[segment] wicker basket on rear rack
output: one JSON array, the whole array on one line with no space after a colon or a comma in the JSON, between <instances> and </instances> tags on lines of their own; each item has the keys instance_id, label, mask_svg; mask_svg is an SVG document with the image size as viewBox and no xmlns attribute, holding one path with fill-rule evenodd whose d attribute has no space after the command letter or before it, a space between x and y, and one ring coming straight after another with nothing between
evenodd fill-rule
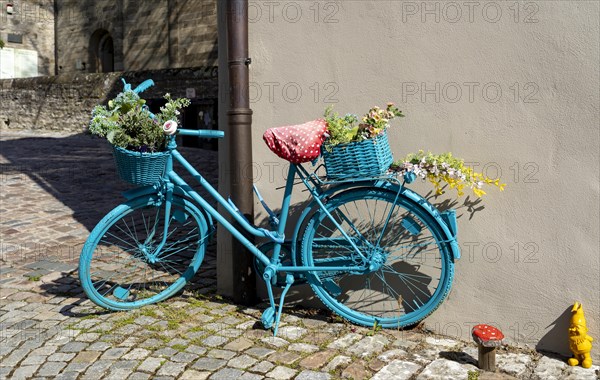
<instances>
[{"instance_id":1,"label":"wicker basket on rear rack","mask_svg":"<svg viewBox=\"0 0 600 380\"><path fill-rule=\"evenodd\" d=\"M132 184L141 186L146 185L151 185L159 181L164 173L170 152L145 153L130 151L119 147L113 146L113 153L119 177L123 180Z\"/></svg>"},{"instance_id":2,"label":"wicker basket on rear rack","mask_svg":"<svg viewBox=\"0 0 600 380\"><path fill-rule=\"evenodd\" d=\"M328 178L336 180L361 177L376 177L386 173L393 160L387 135L386 131L372 139L336 145L330 148L322 147L322 153Z\"/></svg>"}]
</instances>

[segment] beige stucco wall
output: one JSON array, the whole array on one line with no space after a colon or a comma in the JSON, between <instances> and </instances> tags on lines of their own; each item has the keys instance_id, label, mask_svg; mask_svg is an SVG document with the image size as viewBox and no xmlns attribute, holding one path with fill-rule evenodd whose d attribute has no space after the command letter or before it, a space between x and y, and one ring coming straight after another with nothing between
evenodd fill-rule
<instances>
[{"instance_id":1,"label":"beige stucco wall","mask_svg":"<svg viewBox=\"0 0 600 380\"><path fill-rule=\"evenodd\" d=\"M251 99L254 112L254 169L258 185L275 207L280 198L283 162L275 157L262 142L262 134L268 127L302 122L319 117L330 102L341 112L363 112L373 105L395 100L407 116L389 133L396 158L414 150L451 151L486 170L491 177L497 170L508 185L504 194L491 190L473 214L461 201L458 208L460 239L464 257L456 264L456 279L450 298L425 323L435 331L468 339L472 324L489 321L502 328L511 342L566 353L567 308L576 300L583 302L591 335L600 339L599 171L599 3L567 1L500 2L376 1L286 2L250 2ZM425 194L430 187L416 184L416 190ZM257 218L265 217L257 202Z\"/></svg>"}]
</instances>

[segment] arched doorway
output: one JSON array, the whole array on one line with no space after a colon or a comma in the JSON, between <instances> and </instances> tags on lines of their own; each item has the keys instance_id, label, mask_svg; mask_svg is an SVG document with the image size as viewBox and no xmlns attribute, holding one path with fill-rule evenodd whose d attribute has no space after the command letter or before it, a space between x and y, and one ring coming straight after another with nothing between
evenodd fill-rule
<instances>
[{"instance_id":1,"label":"arched doorway","mask_svg":"<svg viewBox=\"0 0 600 380\"><path fill-rule=\"evenodd\" d=\"M110 72L114 71L114 45L113 38L107 30L99 29L94 32L90 38L89 51L89 72Z\"/></svg>"}]
</instances>

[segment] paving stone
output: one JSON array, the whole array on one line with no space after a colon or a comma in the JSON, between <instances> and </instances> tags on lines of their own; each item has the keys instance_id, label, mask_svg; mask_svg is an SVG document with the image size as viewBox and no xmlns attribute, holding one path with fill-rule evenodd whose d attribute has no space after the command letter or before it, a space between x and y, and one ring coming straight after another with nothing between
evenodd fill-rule
<instances>
[{"instance_id":1,"label":"paving stone","mask_svg":"<svg viewBox=\"0 0 600 380\"><path fill-rule=\"evenodd\" d=\"M160 368L157 373L160 376L169 376L176 377L181 373L183 372L187 364L183 363L175 363L170 361L166 361Z\"/></svg>"},{"instance_id":2,"label":"paving stone","mask_svg":"<svg viewBox=\"0 0 600 380\"><path fill-rule=\"evenodd\" d=\"M498 369L515 377L519 377L526 373L529 365L531 364L532 360L530 356L523 354L519 354L510 353L506 354L496 354L496 364Z\"/></svg>"},{"instance_id":3,"label":"paving stone","mask_svg":"<svg viewBox=\"0 0 600 380\"><path fill-rule=\"evenodd\" d=\"M342 378L353 379L366 379L371 377L371 373L366 367L366 363L361 360L353 362L348 366L344 369L342 373Z\"/></svg>"},{"instance_id":4,"label":"paving stone","mask_svg":"<svg viewBox=\"0 0 600 380\"><path fill-rule=\"evenodd\" d=\"M214 349L210 351L209 351L206 357L229 360L235 356L236 356L236 352L230 351L228 350Z\"/></svg>"},{"instance_id":5,"label":"paving stone","mask_svg":"<svg viewBox=\"0 0 600 380\"><path fill-rule=\"evenodd\" d=\"M295 352L287 351L280 351L282 352L277 352L269 356L269 360L273 362L279 363L286 364L288 365L293 363L300 359L302 356L299 354Z\"/></svg>"},{"instance_id":6,"label":"paving stone","mask_svg":"<svg viewBox=\"0 0 600 380\"><path fill-rule=\"evenodd\" d=\"M165 359L153 357L148 357L139 365L137 369L138 371L154 373L162 364L165 360Z\"/></svg>"},{"instance_id":7,"label":"paving stone","mask_svg":"<svg viewBox=\"0 0 600 380\"><path fill-rule=\"evenodd\" d=\"M308 330L304 328L297 326L282 326L284 327L280 327L277 334L282 338L289 340L298 340L308 332Z\"/></svg>"},{"instance_id":8,"label":"paving stone","mask_svg":"<svg viewBox=\"0 0 600 380\"><path fill-rule=\"evenodd\" d=\"M212 373L208 371L202 371L202 372L190 369L186 371L181 375L180 380L204 380L208 378Z\"/></svg>"},{"instance_id":9,"label":"paving stone","mask_svg":"<svg viewBox=\"0 0 600 380\"><path fill-rule=\"evenodd\" d=\"M304 370L294 379L297 380L327 380L331 379L331 375L327 373L308 370Z\"/></svg>"},{"instance_id":10,"label":"paving stone","mask_svg":"<svg viewBox=\"0 0 600 380\"><path fill-rule=\"evenodd\" d=\"M417 376L417 380L440 380L448 378L467 378L469 371L477 371L478 369L474 365L461 364L457 362L446 359L436 359L425 367L421 373Z\"/></svg>"},{"instance_id":11,"label":"paving stone","mask_svg":"<svg viewBox=\"0 0 600 380\"><path fill-rule=\"evenodd\" d=\"M94 342L96 343L92 343L87 349L90 351L104 351L111 347L111 345L105 342Z\"/></svg>"},{"instance_id":12,"label":"paving stone","mask_svg":"<svg viewBox=\"0 0 600 380\"><path fill-rule=\"evenodd\" d=\"M271 370L274 366L275 365L267 361L262 361L257 364L249 369L249 370L253 372L257 372L263 374Z\"/></svg>"},{"instance_id":13,"label":"paving stone","mask_svg":"<svg viewBox=\"0 0 600 380\"><path fill-rule=\"evenodd\" d=\"M48 356L54 353L59 348L56 346L43 346L32 351L30 355L35 355Z\"/></svg>"},{"instance_id":14,"label":"paving stone","mask_svg":"<svg viewBox=\"0 0 600 380\"><path fill-rule=\"evenodd\" d=\"M260 376L260 375L247 372L246 372L243 374L237 379L242 380L262 380L264 376Z\"/></svg>"},{"instance_id":15,"label":"paving stone","mask_svg":"<svg viewBox=\"0 0 600 380\"><path fill-rule=\"evenodd\" d=\"M30 350L24 349L17 349L12 352L8 357L2 360L2 364L5 366L16 366L25 356L29 354Z\"/></svg>"},{"instance_id":16,"label":"paving stone","mask_svg":"<svg viewBox=\"0 0 600 380\"><path fill-rule=\"evenodd\" d=\"M287 346L289 343L288 341L284 339L279 337L270 336L261 339L261 342L265 343L273 347L280 348Z\"/></svg>"},{"instance_id":17,"label":"paving stone","mask_svg":"<svg viewBox=\"0 0 600 380\"><path fill-rule=\"evenodd\" d=\"M47 356L45 356L33 355L35 356L29 355L24 360L19 363L19 366L36 365L40 365L46 362Z\"/></svg>"},{"instance_id":18,"label":"paving stone","mask_svg":"<svg viewBox=\"0 0 600 380\"><path fill-rule=\"evenodd\" d=\"M79 373L77 372L65 372L61 373L54 378L54 380L75 380L79 377Z\"/></svg>"},{"instance_id":19,"label":"paving stone","mask_svg":"<svg viewBox=\"0 0 600 380\"><path fill-rule=\"evenodd\" d=\"M237 325L236 327L237 329L246 330L252 328L256 323L256 321L252 320L251 321L247 321Z\"/></svg>"},{"instance_id":20,"label":"paving stone","mask_svg":"<svg viewBox=\"0 0 600 380\"><path fill-rule=\"evenodd\" d=\"M74 358L77 355L74 353L63 353L59 352L53 354L49 356L47 360L50 362L58 362L63 361L67 362Z\"/></svg>"},{"instance_id":21,"label":"paving stone","mask_svg":"<svg viewBox=\"0 0 600 380\"><path fill-rule=\"evenodd\" d=\"M216 372L211 376L210 377L211 380L213 379L218 380L224 380L239 379L243 373L241 370L233 368L224 368Z\"/></svg>"},{"instance_id":22,"label":"paving stone","mask_svg":"<svg viewBox=\"0 0 600 380\"><path fill-rule=\"evenodd\" d=\"M134 368L138 366L139 362L140 361L132 360L118 360L113 363L111 369L118 369L133 370Z\"/></svg>"},{"instance_id":23,"label":"paving stone","mask_svg":"<svg viewBox=\"0 0 600 380\"><path fill-rule=\"evenodd\" d=\"M323 351L317 352L303 359L299 364L303 367L315 370L320 368L324 366L335 354L335 352L330 350Z\"/></svg>"},{"instance_id":24,"label":"paving stone","mask_svg":"<svg viewBox=\"0 0 600 380\"><path fill-rule=\"evenodd\" d=\"M60 350L60 352L71 353L78 353L82 351L88 347L89 345L88 343L80 342L72 342L65 344Z\"/></svg>"},{"instance_id":25,"label":"paving stone","mask_svg":"<svg viewBox=\"0 0 600 380\"><path fill-rule=\"evenodd\" d=\"M126 354L122 356L122 359L129 360L140 360L144 359L149 356L151 352L145 349L141 348L135 348Z\"/></svg>"},{"instance_id":26,"label":"paving stone","mask_svg":"<svg viewBox=\"0 0 600 380\"><path fill-rule=\"evenodd\" d=\"M293 343L289 345L288 350L300 352L305 353L313 353L319 350L319 347L318 347L314 345L303 343Z\"/></svg>"},{"instance_id":27,"label":"paving stone","mask_svg":"<svg viewBox=\"0 0 600 380\"><path fill-rule=\"evenodd\" d=\"M104 375L112 365L114 361L106 360L100 360L93 363L86 371L82 379L101 379Z\"/></svg>"},{"instance_id":28,"label":"paving stone","mask_svg":"<svg viewBox=\"0 0 600 380\"><path fill-rule=\"evenodd\" d=\"M89 343L94 342L100 338L100 334L98 333L84 333L79 335L74 339L79 342L87 342Z\"/></svg>"},{"instance_id":29,"label":"paving stone","mask_svg":"<svg viewBox=\"0 0 600 380\"><path fill-rule=\"evenodd\" d=\"M286 367L281 366L277 366L271 371L266 375L267 377L278 380L287 380L292 378L297 372L296 370Z\"/></svg>"},{"instance_id":30,"label":"paving stone","mask_svg":"<svg viewBox=\"0 0 600 380\"><path fill-rule=\"evenodd\" d=\"M340 367L345 366L350 363L351 363L352 359L350 357L342 355L337 355L339 356L334 357L331 361L324 369L324 370L329 371L333 371Z\"/></svg>"},{"instance_id":31,"label":"paving stone","mask_svg":"<svg viewBox=\"0 0 600 380\"><path fill-rule=\"evenodd\" d=\"M369 336L364 338L347 349L347 352L363 358L377 353L381 352L390 341L382 335L375 335L373 336Z\"/></svg>"},{"instance_id":32,"label":"paving stone","mask_svg":"<svg viewBox=\"0 0 600 380\"><path fill-rule=\"evenodd\" d=\"M40 366L41 365L21 365L17 368L16 368L12 376L12 379L22 379L31 378ZM6 378L3 375L2 378Z\"/></svg>"},{"instance_id":33,"label":"paving stone","mask_svg":"<svg viewBox=\"0 0 600 380\"><path fill-rule=\"evenodd\" d=\"M377 357L380 360L387 363L393 360L399 358L407 356L407 352L401 349L394 349L384 352Z\"/></svg>"},{"instance_id":34,"label":"paving stone","mask_svg":"<svg viewBox=\"0 0 600 380\"><path fill-rule=\"evenodd\" d=\"M134 372L126 379L129 380L145 380L150 379L151 375L144 373L138 372Z\"/></svg>"},{"instance_id":35,"label":"paving stone","mask_svg":"<svg viewBox=\"0 0 600 380\"><path fill-rule=\"evenodd\" d=\"M170 358L173 361L179 363L190 363L197 359L199 355L183 352L181 352Z\"/></svg>"},{"instance_id":36,"label":"paving stone","mask_svg":"<svg viewBox=\"0 0 600 380\"><path fill-rule=\"evenodd\" d=\"M138 346L141 339L137 337L129 337L124 341L119 344L119 347L131 347Z\"/></svg>"},{"instance_id":37,"label":"paving stone","mask_svg":"<svg viewBox=\"0 0 600 380\"><path fill-rule=\"evenodd\" d=\"M116 348L112 348L105 351L101 357L101 359L106 360L114 360L119 359L124 355L131 349L127 348L122 348L118 347Z\"/></svg>"},{"instance_id":38,"label":"paving stone","mask_svg":"<svg viewBox=\"0 0 600 380\"><path fill-rule=\"evenodd\" d=\"M227 361L222 359L210 358L204 357L206 358L201 358L196 361L192 366L193 369L204 371L215 371L225 366Z\"/></svg>"},{"instance_id":39,"label":"paving stone","mask_svg":"<svg viewBox=\"0 0 600 380\"><path fill-rule=\"evenodd\" d=\"M155 351L152 353L156 356L165 357L171 357L179 352L179 351L176 350L170 347L165 347Z\"/></svg>"},{"instance_id":40,"label":"paving stone","mask_svg":"<svg viewBox=\"0 0 600 380\"><path fill-rule=\"evenodd\" d=\"M568 380L597 380L600 376L600 366L596 365L592 365L590 368L586 369L582 367L578 366L568 367L563 374L563 379Z\"/></svg>"},{"instance_id":41,"label":"paving stone","mask_svg":"<svg viewBox=\"0 0 600 380\"><path fill-rule=\"evenodd\" d=\"M57 375L67 364L66 362L47 362L40 368L37 374L38 376L47 377L53 377Z\"/></svg>"},{"instance_id":42,"label":"paving stone","mask_svg":"<svg viewBox=\"0 0 600 380\"><path fill-rule=\"evenodd\" d=\"M325 326L327 326L327 322L323 320L311 318L306 318L302 320L303 325L308 328L311 329L316 329L321 328Z\"/></svg>"},{"instance_id":43,"label":"paving stone","mask_svg":"<svg viewBox=\"0 0 600 380\"><path fill-rule=\"evenodd\" d=\"M243 337L242 337L230 342L222 348L225 348L223 349L239 352L243 351L250 347L252 347L254 343L251 341Z\"/></svg>"},{"instance_id":44,"label":"paving stone","mask_svg":"<svg viewBox=\"0 0 600 380\"><path fill-rule=\"evenodd\" d=\"M77 362L71 361L63 371L66 372L75 372L80 373L85 371L92 363L90 362L84 363L86 362Z\"/></svg>"},{"instance_id":45,"label":"paving stone","mask_svg":"<svg viewBox=\"0 0 600 380\"><path fill-rule=\"evenodd\" d=\"M237 357L230 359L227 365L234 368L245 369L253 365L258 361L254 358L250 356L243 354Z\"/></svg>"},{"instance_id":46,"label":"paving stone","mask_svg":"<svg viewBox=\"0 0 600 380\"><path fill-rule=\"evenodd\" d=\"M328 348L333 349L338 349L340 350L346 348L350 346L355 342L361 339L363 337L359 334L354 333L350 333L334 341L328 345Z\"/></svg>"},{"instance_id":47,"label":"paving stone","mask_svg":"<svg viewBox=\"0 0 600 380\"><path fill-rule=\"evenodd\" d=\"M455 340L433 336L428 336L425 338L425 342L430 345L439 347L447 349L451 349L454 348L460 344Z\"/></svg>"},{"instance_id":48,"label":"paving stone","mask_svg":"<svg viewBox=\"0 0 600 380\"><path fill-rule=\"evenodd\" d=\"M112 367L109 373L106 377L102 378L108 380L119 380L126 379L132 372L131 370L127 369L113 369Z\"/></svg>"},{"instance_id":49,"label":"paving stone","mask_svg":"<svg viewBox=\"0 0 600 380\"><path fill-rule=\"evenodd\" d=\"M211 347L215 347L222 346L227 343L230 340L226 338L221 336L215 335L207 338L202 341L203 344L208 346Z\"/></svg>"},{"instance_id":50,"label":"paving stone","mask_svg":"<svg viewBox=\"0 0 600 380\"><path fill-rule=\"evenodd\" d=\"M372 380L407 380L412 378L422 366L408 361L394 360L384 367L377 373L372 377Z\"/></svg>"},{"instance_id":51,"label":"paving stone","mask_svg":"<svg viewBox=\"0 0 600 380\"><path fill-rule=\"evenodd\" d=\"M187 347L185 351L193 354L202 355L206 353L207 351L207 349L203 347L194 345L191 345Z\"/></svg>"},{"instance_id":52,"label":"paving stone","mask_svg":"<svg viewBox=\"0 0 600 380\"><path fill-rule=\"evenodd\" d=\"M14 369L12 367L8 367L0 366L0 379L4 379L8 377L9 373Z\"/></svg>"},{"instance_id":53,"label":"paving stone","mask_svg":"<svg viewBox=\"0 0 600 380\"><path fill-rule=\"evenodd\" d=\"M534 375L543 380L556 380L560 379L562 374L567 368L567 363L556 359L551 358L547 356L542 356L538 362L534 370Z\"/></svg>"}]
</instances>

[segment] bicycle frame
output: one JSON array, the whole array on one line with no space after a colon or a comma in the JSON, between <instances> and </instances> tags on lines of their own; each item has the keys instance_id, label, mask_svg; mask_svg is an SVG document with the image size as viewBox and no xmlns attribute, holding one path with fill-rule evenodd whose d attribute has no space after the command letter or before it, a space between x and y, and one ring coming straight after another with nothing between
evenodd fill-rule
<instances>
[{"instance_id":1,"label":"bicycle frame","mask_svg":"<svg viewBox=\"0 0 600 380\"><path fill-rule=\"evenodd\" d=\"M318 271L351 270L359 271L365 270L366 266L349 267L345 266L341 267L329 266L325 267L305 266L283 266L279 264L279 256L285 240L284 234L295 180L297 176L307 185L307 178L302 172L307 173L303 170L299 170L297 165L291 164L288 173L281 208L280 219L276 230L269 230L257 227L250 223L239 211L233 202L225 200L218 192L176 149L175 139L171 138L168 144L168 148L171 153L166 166L165 180L168 189L170 183L178 186L214 219L226 229L266 267L270 278L277 272L295 272ZM254 236L266 238L275 243L274 252L270 259L250 241L230 222L213 207L174 171L173 165L174 161L178 162L234 219L243 229ZM358 254L367 262L367 259L338 223L328 212L320 200L315 190L307 186L316 201L325 212ZM170 209L170 202L168 198L165 218L169 217L168 213ZM184 130L182 134L190 133Z\"/></svg>"}]
</instances>

